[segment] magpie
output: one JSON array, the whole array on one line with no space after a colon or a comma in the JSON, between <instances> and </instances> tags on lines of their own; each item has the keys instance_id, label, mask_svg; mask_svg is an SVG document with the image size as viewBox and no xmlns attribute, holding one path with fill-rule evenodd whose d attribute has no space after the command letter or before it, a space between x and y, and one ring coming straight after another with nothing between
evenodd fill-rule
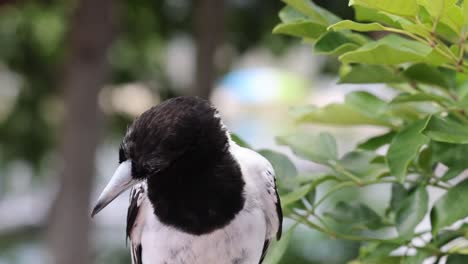
<instances>
[{"instance_id":1,"label":"magpie","mask_svg":"<svg viewBox=\"0 0 468 264\"><path fill-rule=\"evenodd\" d=\"M133 264L257 264L263 261L271 239L280 239L282 230L282 213L272 165L261 155L249 149L239 146L233 141L218 112L208 101L195 97L177 97L165 101L149 109L136 119L128 128L119 150L119 164L114 174L100 196L92 212L92 217L105 207L124 191L131 188L127 220L126 235L132 245L130 249Z\"/></svg>"}]
</instances>

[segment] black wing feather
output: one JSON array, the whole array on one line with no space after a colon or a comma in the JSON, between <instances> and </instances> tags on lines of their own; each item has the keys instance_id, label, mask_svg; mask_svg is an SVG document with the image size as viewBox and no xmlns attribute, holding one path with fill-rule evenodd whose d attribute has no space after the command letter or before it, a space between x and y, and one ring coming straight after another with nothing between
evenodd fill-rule
<instances>
[{"instance_id":1,"label":"black wing feather","mask_svg":"<svg viewBox=\"0 0 468 264\"><path fill-rule=\"evenodd\" d=\"M130 202L127 214L127 219L126 234L127 238L130 238L131 232L133 227L135 223L136 218L138 214L139 208L138 201L140 196L144 191L142 187L140 186L136 186L131 190L130 197Z\"/></svg>"},{"instance_id":2,"label":"black wing feather","mask_svg":"<svg viewBox=\"0 0 468 264\"><path fill-rule=\"evenodd\" d=\"M135 224L136 219L139 211L139 205L138 201L140 200L140 196L144 194L144 189L140 184L131 189L130 198L130 203L128 208L127 217L126 236L127 242L130 237L132 230ZM133 259L132 258L132 263L137 264L142 264L142 248L141 244L132 244L131 247Z\"/></svg>"},{"instance_id":3,"label":"black wing feather","mask_svg":"<svg viewBox=\"0 0 468 264\"><path fill-rule=\"evenodd\" d=\"M134 249L133 260L134 264L142 264L142 247L140 243L139 245L134 248L135 250Z\"/></svg>"},{"instance_id":4,"label":"black wing feather","mask_svg":"<svg viewBox=\"0 0 468 264\"><path fill-rule=\"evenodd\" d=\"M277 198L276 207L276 211L278 216L279 224L278 229L276 234L276 238L278 241L281 237L282 233L282 228L283 216L282 211L280 198L278 194L277 188L275 183L275 193ZM276 183L276 180L275 181Z\"/></svg>"},{"instance_id":5,"label":"black wing feather","mask_svg":"<svg viewBox=\"0 0 468 264\"><path fill-rule=\"evenodd\" d=\"M276 211L278 219L279 224L278 227L276 234L276 238L278 241L281 237L282 233L282 227L283 215L282 211L280 198L276 187L276 179L274 178L274 188L276 199L275 205L276 207ZM259 264L261 264L266 256L270 241L269 239L266 239L264 243L260 260ZM274 177L272 171L267 170L267 172L270 176Z\"/></svg>"},{"instance_id":6,"label":"black wing feather","mask_svg":"<svg viewBox=\"0 0 468 264\"><path fill-rule=\"evenodd\" d=\"M269 247L270 241L268 238L267 240L265 240L262 251L261 257L259 263L260 264L262 263L266 255L268 247Z\"/></svg>"}]
</instances>

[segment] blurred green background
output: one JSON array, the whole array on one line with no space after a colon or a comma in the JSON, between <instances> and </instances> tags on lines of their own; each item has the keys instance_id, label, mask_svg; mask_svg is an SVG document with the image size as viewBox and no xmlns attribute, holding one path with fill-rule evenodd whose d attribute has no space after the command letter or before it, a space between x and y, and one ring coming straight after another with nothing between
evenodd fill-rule
<instances>
[{"instance_id":1,"label":"blurred green background","mask_svg":"<svg viewBox=\"0 0 468 264\"><path fill-rule=\"evenodd\" d=\"M280 1L244 0L164 0L159 1L141 0L80 0L74 1L44 0L26 1L0 0L0 264L47 263L130 263L124 230L127 201L125 194L93 220L89 218L90 206L117 164L119 142L131 120L148 108L167 98L179 95L196 95L210 99L220 110L229 128L256 148L273 148L290 153L274 145L274 136L294 128L288 121L287 110L292 105L309 103L322 104L342 98L345 88L335 86L336 63L313 55L311 48L294 39L271 34L272 29L279 21L277 14L283 5ZM358 245L329 238L302 227L298 229L282 263L344 263L356 256ZM314 1L344 18L349 18L353 15L345 0ZM339 136L344 150L364 134L376 131L349 131ZM321 170L312 164L296 160L301 170ZM349 198L361 195L357 193L339 194Z\"/></svg>"}]
</instances>

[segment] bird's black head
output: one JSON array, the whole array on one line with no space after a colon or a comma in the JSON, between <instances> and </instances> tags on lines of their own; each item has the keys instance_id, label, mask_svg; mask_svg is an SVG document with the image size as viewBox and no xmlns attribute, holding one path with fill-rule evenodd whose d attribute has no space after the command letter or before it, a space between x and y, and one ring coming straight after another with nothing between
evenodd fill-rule
<instances>
[{"instance_id":1,"label":"bird's black head","mask_svg":"<svg viewBox=\"0 0 468 264\"><path fill-rule=\"evenodd\" d=\"M166 101L146 111L129 127L119 151L119 163L130 160L132 164L132 178L141 179L157 176L172 164L189 162L192 169L196 169L209 163L213 163L228 150L228 137L215 108L206 101L196 97L178 97Z\"/></svg>"},{"instance_id":2,"label":"bird's black head","mask_svg":"<svg viewBox=\"0 0 468 264\"><path fill-rule=\"evenodd\" d=\"M164 223L194 234L201 234L210 232L229 223L242 208L244 204L243 190L244 184L239 166L229 151L229 136L220 119L215 108L206 101L195 97L178 97L164 102L150 109L137 118L129 128L119 150L120 163L131 169L132 181L146 180L148 187L148 196L153 205L156 216Z\"/></svg>"}]
</instances>

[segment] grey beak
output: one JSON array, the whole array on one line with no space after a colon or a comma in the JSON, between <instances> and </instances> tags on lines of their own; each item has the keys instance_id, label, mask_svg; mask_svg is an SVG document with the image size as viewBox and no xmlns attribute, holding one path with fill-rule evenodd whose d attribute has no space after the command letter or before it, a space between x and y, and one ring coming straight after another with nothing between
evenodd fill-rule
<instances>
[{"instance_id":1,"label":"grey beak","mask_svg":"<svg viewBox=\"0 0 468 264\"><path fill-rule=\"evenodd\" d=\"M132 168L132 164L130 160L126 161L121 163L116 170L113 175L111 179L100 195L92 212L91 217L93 217L98 213L110 203L123 192L138 182L132 178L131 174Z\"/></svg>"}]
</instances>

